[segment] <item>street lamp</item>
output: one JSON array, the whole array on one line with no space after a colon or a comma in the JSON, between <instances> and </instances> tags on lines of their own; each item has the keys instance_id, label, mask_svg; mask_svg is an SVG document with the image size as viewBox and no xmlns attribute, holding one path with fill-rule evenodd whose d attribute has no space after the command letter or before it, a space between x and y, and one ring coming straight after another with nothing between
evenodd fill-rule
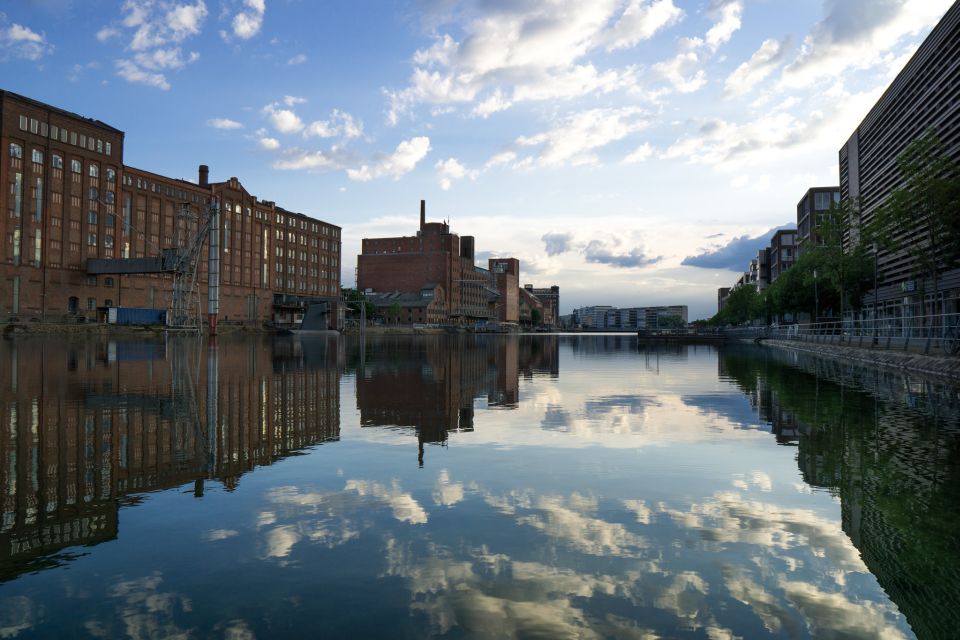
<instances>
[{"instance_id":1,"label":"street lamp","mask_svg":"<svg viewBox=\"0 0 960 640\"><path fill-rule=\"evenodd\" d=\"M815 300L815 307L814 324L816 324L818 320L819 316L818 287L817 281L818 277L816 267L813 271L814 280Z\"/></svg>"}]
</instances>

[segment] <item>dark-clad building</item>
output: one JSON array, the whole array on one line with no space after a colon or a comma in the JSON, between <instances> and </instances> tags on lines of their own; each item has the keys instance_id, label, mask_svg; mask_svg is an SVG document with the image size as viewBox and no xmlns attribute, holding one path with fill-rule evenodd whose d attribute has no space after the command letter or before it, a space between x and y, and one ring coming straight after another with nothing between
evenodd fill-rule
<instances>
[{"instance_id":1,"label":"dark-clad building","mask_svg":"<svg viewBox=\"0 0 960 640\"><path fill-rule=\"evenodd\" d=\"M775 232L771 240L771 244L769 248L769 261L770 283L774 282L786 271L793 266L797 258L797 231L789 229L782 229Z\"/></svg>"},{"instance_id":2,"label":"dark-clad building","mask_svg":"<svg viewBox=\"0 0 960 640\"><path fill-rule=\"evenodd\" d=\"M323 302L335 308L340 294L340 228L281 207L250 194L236 177L211 183L207 166L201 166L196 182L164 176L123 164L124 132L106 124L10 92L0 91L1 126L0 181L6 188L5 212L0 221L3 244L0 248L0 317L51 319L103 319L109 307L165 309L171 304L172 279L169 273L128 272L106 274L91 268L91 260L160 257L166 249L183 248L197 232L197 220L215 198L220 204L220 319L249 322L293 321L310 302ZM198 263L200 299L206 300L207 247Z\"/></svg>"},{"instance_id":3,"label":"dark-clad building","mask_svg":"<svg viewBox=\"0 0 960 640\"><path fill-rule=\"evenodd\" d=\"M814 187L808 189L797 205L797 248L798 254L802 252L808 247L814 247L819 245L821 241L818 234L822 221L823 214L840 202L840 187Z\"/></svg>"},{"instance_id":4,"label":"dark-clad building","mask_svg":"<svg viewBox=\"0 0 960 640\"><path fill-rule=\"evenodd\" d=\"M949 157L960 162L960 101L957 97L957 88L960 84L960 3L955 2L949 9L839 151L841 198L860 202L859 225L868 225L893 191L904 186L896 160L911 142L929 132L933 132L943 144ZM879 283L878 297L880 317L909 316L933 311L933 283L926 281L907 252L890 252L881 248L877 255ZM960 295L960 268L941 273L939 287L944 312L957 312ZM923 228L917 227L904 238L907 242L923 242ZM860 241L857 228L846 240L847 247ZM873 310L874 292L865 295L866 308Z\"/></svg>"}]
</instances>

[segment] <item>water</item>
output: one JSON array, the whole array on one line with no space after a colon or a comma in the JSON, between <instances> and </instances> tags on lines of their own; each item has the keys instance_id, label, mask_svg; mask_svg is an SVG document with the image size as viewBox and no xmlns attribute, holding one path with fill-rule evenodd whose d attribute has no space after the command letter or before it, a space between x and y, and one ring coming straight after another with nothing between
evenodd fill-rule
<instances>
[{"instance_id":1,"label":"water","mask_svg":"<svg viewBox=\"0 0 960 640\"><path fill-rule=\"evenodd\" d=\"M218 342L26 339L0 342L0 638L16 637L349 637L748 638L777 637L948 638L960 627L960 402L957 390L932 382L748 347L645 348L628 336L386 337L365 344L346 338L222 339Z\"/></svg>"}]
</instances>

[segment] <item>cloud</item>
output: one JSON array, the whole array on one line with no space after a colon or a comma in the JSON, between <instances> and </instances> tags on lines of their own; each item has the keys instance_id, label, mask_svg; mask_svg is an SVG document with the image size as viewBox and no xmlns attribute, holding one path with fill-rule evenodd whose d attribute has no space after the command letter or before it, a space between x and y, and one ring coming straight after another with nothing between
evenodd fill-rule
<instances>
[{"instance_id":1,"label":"cloud","mask_svg":"<svg viewBox=\"0 0 960 640\"><path fill-rule=\"evenodd\" d=\"M363 123L354 119L351 114L334 109L328 120L318 120L311 123L304 130L304 137L318 137L323 138L342 137L348 139L360 137L363 133Z\"/></svg>"},{"instance_id":2,"label":"cloud","mask_svg":"<svg viewBox=\"0 0 960 640\"><path fill-rule=\"evenodd\" d=\"M392 125L419 104L443 105L474 104L470 112L483 118L520 102L575 98L584 95L636 88L637 67L599 69L583 60L592 51L630 48L679 21L684 13L669 0L597 0L589 3L578 0L554 0L548 3L522 2L511 3L468 0L455 12L444 12L439 26L455 20L452 31L463 35L459 40L439 29L432 45L413 54L414 69L404 89L384 91L390 103L386 120Z\"/></svg>"},{"instance_id":3,"label":"cloud","mask_svg":"<svg viewBox=\"0 0 960 640\"><path fill-rule=\"evenodd\" d=\"M643 143L632 152L625 157L622 162L625 164L635 164L643 162L651 157L653 153L653 149L649 143Z\"/></svg>"},{"instance_id":4,"label":"cloud","mask_svg":"<svg viewBox=\"0 0 960 640\"><path fill-rule=\"evenodd\" d=\"M4 61L10 58L18 58L35 61L53 52L53 47L46 39L45 35L38 33L27 27L14 22L7 26L3 26L6 21L4 14L0 13L0 61Z\"/></svg>"},{"instance_id":5,"label":"cloud","mask_svg":"<svg viewBox=\"0 0 960 640\"><path fill-rule=\"evenodd\" d=\"M784 59L790 45L789 37L780 42L774 39L768 39L763 42L760 47L748 60L737 67L728 77L725 82L725 90L728 94L739 95L747 92L773 72Z\"/></svg>"},{"instance_id":6,"label":"cloud","mask_svg":"<svg viewBox=\"0 0 960 640\"><path fill-rule=\"evenodd\" d=\"M302 64L308 61L308 57L304 54L300 53L295 55L287 60L286 64L292 66Z\"/></svg>"},{"instance_id":7,"label":"cloud","mask_svg":"<svg viewBox=\"0 0 960 640\"><path fill-rule=\"evenodd\" d=\"M290 149L284 152L284 157L272 163L273 168L281 170L294 170L323 171L343 168L344 164L336 154L322 151L306 151L298 149Z\"/></svg>"},{"instance_id":8,"label":"cloud","mask_svg":"<svg viewBox=\"0 0 960 640\"><path fill-rule=\"evenodd\" d=\"M787 87L804 87L836 77L850 67L868 67L878 62L883 53L894 47L906 36L914 36L934 25L951 5L953 0L924 0L911 2L907 0L824 0L825 15L805 38L798 56L783 71L781 81Z\"/></svg>"},{"instance_id":9,"label":"cloud","mask_svg":"<svg viewBox=\"0 0 960 640\"><path fill-rule=\"evenodd\" d=\"M795 228L795 225L788 224L770 230L754 237L743 235L734 238L724 245L708 250L696 255L686 257L681 263L683 265L711 269L727 269L732 271L741 272L746 270L751 260L756 258L758 251L768 246L772 237L777 230Z\"/></svg>"},{"instance_id":10,"label":"cloud","mask_svg":"<svg viewBox=\"0 0 960 640\"><path fill-rule=\"evenodd\" d=\"M265 150L272 151L278 150L281 147L280 143L277 139L270 137L261 137L258 142L261 148Z\"/></svg>"},{"instance_id":11,"label":"cloud","mask_svg":"<svg viewBox=\"0 0 960 640\"><path fill-rule=\"evenodd\" d=\"M130 82L144 84L165 90L170 89L170 83L161 71L178 70L198 60L200 56L198 52L190 52L185 58L179 44L201 33L203 22L208 12L203 0L187 3L147 0L127 0L122 6L122 17L119 23L105 26L98 31L97 39L103 43L122 34L121 28L132 32L127 49L134 52L132 59L115 60L118 76Z\"/></svg>"},{"instance_id":12,"label":"cloud","mask_svg":"<svg viewBox=\"0 0 960 640\"><path fill-rule=\"evenodd\" d=\"M244 0L242 10L235 14L231 22L232 36L244 40L250 39L258 34L261 30L266 9L266 5L265 0ZM221 36L226 40L230 40L230 35L221 30Z\"/></svg>"},{"instance_id":13,"label":"cloud","mask_svg":"<svg viewBox=\"0 0 960 640\"><path fill-rule=\"evenodd\" d=\"M518 148L536 147L540 148L534 161L541 166L552 167L571 165L597 164L599 160L593 152L597 149L641 130L648 126L650 121L648 112L638 107L624 107L620 108L599 108L574 113L567 116L560 121L550 130L531 136L522 136L514 142ZM533 162L535 158L527 158L526 162Z\"/></svg>"},{"instance_id":14,"label":"cloud","mask_svg":"<svg viewBox=\"0 0 960 640\"><path fill-rule=\"evenodd\" d=\"M117 75L128 82L144 84L163 90L170 90L170 85L163 74L144 71L131 61L122 59L116 61Z\"/></svg>"},{"instance_id":15,"label":"cloud","mask_svg":"<svg viewBox=\"0 0 960 640\"><path fill-rule=\"evenodd\" d=\"M472 179L476 177L477 172L468 170L456 159L451 157L446 160L443 160L436 163L435 168L440 179L441 190L449 190L453 181L468 177Z\"/></svg>"},{"instance_id":16,"label":"cloud","mask_svg":"<svg viewBox=\"0 0 960 640\"><path fill-rule=\"evenodd\" d=\"M554 256L563 254L574 249L573 242L573 235L569 233L549 232L540 237L544 243L545 251L548 256Z\"/></svg>"},{"instance_id":17,"label":"cloud","mask_svg":"<svg viewBox=\"0 0 960 640\"><path fill-rule=\"evenodd\" d=\"M304 127L303 122L293 110L280 108L278 103L274 103L264 107L263 111L267 116L274 129L281 133L289 134L301 131ZM285 100L286 104L295 104L295 99L289 96Z\"/></svg>"},{"instance_id":18,"label":"cloud","mask_svg":"<svg viewBox=\"0 0 960 640\"><path fill-rule=\"evenodd\" d=\"M644 40L651 38L660 30L678 23L684 17L684 12L673 4L672 0L632 0L619 19L605 34L606 47L608 51L632 47Z\"/></svg>"},{"instance_id":19,"label":"cloud","mask_svg":"<svg viewBox=\"0 0 960 640\"><path fill-rule=\"evenodd\" d=\"M394 152L384 156L371 166L364 164L358 169L347 169L347 175L351 180L360 181L368 181L382 177L392 177L396 179L413 170L420 161L425 157L431 148L429 138L424 135L400 142Z\"/></svg>"},{"instance_id":20,"label":"cloud","mask_svg":"<svg viewBox=\"0 0 960 640\"><path fill-rule=\"evenodd\" d=\"M678 54L672 59L660 62L654 65L653 69L669 82L679 93L690 93L699 90L706 82L705 72L697 67L700 63L700 56L694 51L686 51Z\"/></svg>"},{"instance_id":21,"label":"cloud","mask_svg":"<svg viewBox=\"0 0 960 640\"><path fill-rule=\"evenodd\" d=\"M232 129L238 129L243 128L243 125L239 122L226 118L214 118L207 121L207 125L214 128L227 130Z\"/></svg>"},{"instance_id":22,"label":"cloud","mask_svg":"<svg viewBox=\"0 0 960 640\"><path fill-rule=\"evenodd\" d=\"M714 12L717 16L717 21L708 31L705 38L707 44L711 49L715 50L720 46L730 40L734 33L740 29L741 25L741 18L743 10L743 4L742 0L733 0L722 3Z\"/></svg>"},{"instance_id":23,"label":"cloud","mask_svg":"<svg viewBox=\"0 0 960 640\"><path fill-rule=\"evenodd\" d=\"M587 262L607 265L619 268L638 268L655 264L661 261L663 256L652 257L648 256L643 248L638 246L627 250L621 250L621 242L618 238L611 241L593 240L586 245L583 251L584 258Z\"/></svg>"}]
</instances>

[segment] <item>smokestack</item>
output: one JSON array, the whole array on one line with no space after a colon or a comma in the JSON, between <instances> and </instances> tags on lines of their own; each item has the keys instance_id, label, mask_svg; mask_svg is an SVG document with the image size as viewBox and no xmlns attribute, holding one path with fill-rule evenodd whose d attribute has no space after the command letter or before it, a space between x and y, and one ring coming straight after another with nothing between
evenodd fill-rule
<instances>
[{"instance_id":1,"label":"smokestack","mask_svg":"<svg viewBox=\"0 0 960 640\"><path fill-rule=\"evenodd\" d=\"M203 164L199 166L199 186L204 187L209 187L209 167Z\"/></svg>"},{"instance_id":2,"label":"smokestack","mask_svg":"<svg viewBox=\"0 0 960 640\"><path fill-rule=\"evenodd\" d=\"M425 200L421 199L420 204L420 225L421 231L425 225Z\"/></svg>"}]
</instances>

